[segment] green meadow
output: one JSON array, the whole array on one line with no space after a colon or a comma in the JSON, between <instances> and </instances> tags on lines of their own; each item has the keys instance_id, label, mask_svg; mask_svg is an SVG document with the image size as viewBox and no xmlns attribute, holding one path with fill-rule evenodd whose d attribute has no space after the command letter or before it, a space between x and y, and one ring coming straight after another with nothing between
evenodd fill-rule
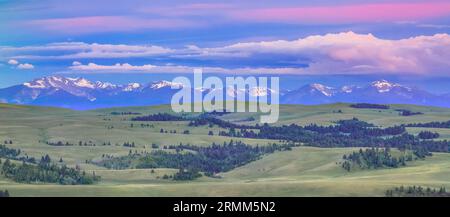
<instances>
[{"instance_id":1,"label":"green meadow","mask_svg":"<svg viewBox=\"0 0 450 217\"><path fill-rule=\"evenodd\" d=\"M103 178L100 182L92 185L66 185L35 183L29 184L16 183L0 175L0 189L7 189L12 196L383 196L387 189L403 185L415 185L450 188L450 153L433 153L432 157L411 162L405 167L392 169L360 170L348 172L341 168L342 156L360 148L331 148L297 147L290 151L284 151L266 155L258 160L224 173L219 174L221 178L202 177L193 181L177 181L160 179L162 176L177 173L175 169L160 168L152 170L144 169L111 170L92 164L105 154L115 156L126 156L130 151L150 151L181 143L202 146L207 146L216 143L220 144L233 140L260 146L280 142L275 140L236 138L216 135L223 129L216 126L189 127L187 121L167 122L137 122L129 120L135 115L114 115L113 112L131 112L145 115L171 111L169 106L133 107L78 111L55 108L0 104L0 142L11 139L13 143L6 146L12 148L20 148L23 153L38 159L47 153L54 161L62 158L65 164L72 167L77 166L89 172L94 171ZM450 120L450 109L407 105L393 105L387 110L350 108L348 104L332 104L316 106L292 105L281 105L279 122L274 125L292 124L307 125L313 123L324 125L334 124L338 120L356 118L383 127L409 123L420 123ZM258 124L260 114L248 113L233 113L219 117L225 120L241 124ZM407 128L408 133L415 134L425 130L437 132L441 135L439 139L450 139L450 129L422 128ZM423 113L422 115L400 116L395 109L406 109ZM76 144L72 146L49 146L46 141ZM123 147L124 142L135 142L135 147ZM161 129L176 132L160 133ZM91 145L79 146L80 141ZM256 119L249 122L249 117ZM187 129L190 134L183 134ZM211 130L215 135L208 135ZM156 149L152 144L159 145ZM112 145L102 145L108 142Z\"/></svg>"}]
</instances>

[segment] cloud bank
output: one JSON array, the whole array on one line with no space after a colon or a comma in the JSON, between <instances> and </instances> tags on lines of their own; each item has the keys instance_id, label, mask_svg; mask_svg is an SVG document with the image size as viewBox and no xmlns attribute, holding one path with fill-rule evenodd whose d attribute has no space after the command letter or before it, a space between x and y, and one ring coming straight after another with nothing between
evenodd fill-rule
<instances>
[{"instance_id":1,"label":"cloud bank","mask_svg":"<svg viewBox=\"0 0 450 217\"><path fill-rule=\"evenodd\" d=\"M193 67L182 66L187 62L198 64L194 67L201 67L216 72L228 73L233 70L243 73L253 73L260 69L261 73L310 74L360 74L381 73L404 74L449 75L450 61L450 36L446 34L439 34L428 36L419 36L395 40L379 38L371 34L360 34L352 32L344 32L335 34L315 35L294 40L259 41L255 42L237 43L220 47L200 47L193 45L182 48L169 48L152 45L134 45L90 44L78 42L64 43L57 43L40 46L22 47L0 47L0 52L10 54L5 58L24 59L67 60L76 61L69 69L79 71L83 70L98 71L130 71L175 72L189 70ZM104 64L96 64L96 59L104 59L126 63L110 65ZM142 57L149 61L160 60L158 64L142 63ZM84 65L78 61L86 59L92 63Z\"/></svg>"},{"instance_id":2,"label":"cloud bank","mask_svg":"<svg viewBox=\"0 0 450 217\"><path fill-rule=\"evenodd\" d=\"M228 46L216 48L191 48L194 52L184 57L211 58L260 59L269 60L280 63L290 61L307 62L308 66L303 71L320 74L327 73L378 73L382 72L391 73L417 73L421 74L434 73L447 73L450 66L450 36L447 34L438 34L431 36L421 36L397 40L387 40L378 38L370 34L357 34L353 32L347 32L345 33L311 36L297 40L289 41L284 40L259 42L239 43Z\"/></svg>"}]
</instances>

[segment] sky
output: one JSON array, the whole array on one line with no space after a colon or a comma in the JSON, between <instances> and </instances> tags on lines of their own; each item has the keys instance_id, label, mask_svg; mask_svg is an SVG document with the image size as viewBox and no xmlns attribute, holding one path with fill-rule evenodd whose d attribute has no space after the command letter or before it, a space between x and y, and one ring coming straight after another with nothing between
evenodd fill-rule
<instances>
[{"instance_id":1,"label":"sky","mask_svg":"<svg viewBox=\"0 0 450 217\"><path fill-rule=\"evenodd\" d=\"M165 78L171 75L192 73L193 68L203 68L204 72L223 75L243 75L274 74L298 80L304 78L334 78L345 76L370 78L380 76L402 80L413 80L415 84L433 81L441 81L432 86L437 89L450 86L450 0L346 0L338 1L326 0L304 1L295 0L217 1L167 0L163 1L133 0L124 1L110 0L0 0L0 87L5 87L47 75L62 74L69 76L80 76L126 82L131 79L144 81Z\"/></svg>"}]
</instances>

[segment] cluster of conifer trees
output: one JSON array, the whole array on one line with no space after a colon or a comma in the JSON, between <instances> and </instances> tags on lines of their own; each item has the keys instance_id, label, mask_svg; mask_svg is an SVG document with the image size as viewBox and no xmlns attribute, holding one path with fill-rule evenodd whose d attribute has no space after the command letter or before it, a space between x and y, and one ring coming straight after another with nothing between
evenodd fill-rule
<instances>
[{"instance_id":1,"label":"cluster of conifer trees","mask_svg":"<svg viewBox=\"0 0 450 217\"><path fill-rule=\"evenodd\" d=\"M9 148L4 145L0 145L0 158L5 158L14 160L27 162L30 163L34 163L36 162L35 158L31 157L27 156L29 155L21 156L20 154L22 153L20 149L15 149Z\"/></svg>"},{"instance_id":2,"label":"cluster of conifer trees","mask_svg":"<svg viewBox=\"0 0 450 217\"><path fill-rule=\"evenodd\" d=\"M82 146L88 146L92 147L93 146L97 146L97 144L91 141L85 142L87 141L78 141L76 144L68 142L69 141L48 141L44 142L48 145L53 146L77 146L75 145ZM104 142L100 145L105 146L111 146L111 142Z\"/></svg>"},{"instance_id":3,"label":"cluster of conifer trees","mask_svg":"<svg viewBox=\"0 0 450 217\"><path fill-rule=\"evenodd\" d=\"M133 148L137 146L136 145L135 142L124 142L123 145L125 147L129 147Z\"/></svg>"},{"instance_id":4,"label":"cluster of conifer trees","mask_svg":"<svg viewBox=\"0 0 450 217\"><path fill-rule=\"evenodd\" d=\"M53 163L48 155L41 158L37 165L28 163L24 161L20 164L13 163L7 158L4 163L0 162L1 166L1 172L4 176L13 180L17 182L26 183L34 183L38 182L47 183L55 183L72 185L85 184L92 184L100 180L100 177L95 175L95 173L88 175L85 171L81 171L78 169L70 168L64 165L60 165Z\"/></svg>"},{"instance_id":5,"label":"cluster of conifer trees","mask_svg":"<svg viewBox=\"0 0 450 217\"><path fill-rule=\"evenodd\" d=\"M366 109L387 109L391 108L387 105L378 104L362 103L356 103L358 104L353 104L349 106L353 108Z\"/></svg>"},{"instance_id":6,"label":"cluster of conifer trees","mask_svg":"<svg viewBox=\"0 0 450 217\"><path fill-rule=\"evenodd\" d=\"M449 121L441 122L437 122L421 123L417 123L407 124L403 126L410 127L415 127L432 128L450 128L450 120Z\"/></svg>"},{"instance_id":7,"label":"cluster of conifer trees","mask_svg":"<svg viewBox=\"0 0 450 217\"><path fill-rule=\"evenodd\" d=\"M114 115L141 115L141 113L133 112L112 112L109 114Z\"/></svg>"},{"instance_id":8,"label":"cluster of conifer trees","mask_svg":"<svg viewBox=\"0 0 450 217\"><path fill-rule=\"evenodd\" d=\"M402 116L407 116L420 115L424 113L420 112L414 112L409 110L403 109L398 109L395 111L399 111L399 115Z\"/></svg>"},{"instance_id":9,"label":"cluster of conifer trees","mask_svg":"<svg viewBox=\"0 0 450 217\"><path fill-rule=\"evenodd\" d=\"M207 125L211 126L216 125L222 128L229 129L239 128L240 129L256 129L260 126L240 125L226 121L220 119L209 115L202 115L190 121L189 126L191 126L195 127Z\"/></svg>"},{"instance_id":10,"label":"cluster of conifer trees","mask_svg":"<svg viewBox=\"0 0 450 217\"><path fill-rule=\"evenodd\" d=\"M430 140L424 140L410 134L406 133L404 126L397 126L385 128L379 128L367 123L354 118L355 119L338 121L336 126L323 126L311 125L303 127L295 124L280 126L270 126L266 124L258 127L259 131L258 133L245 129L238 131L231 127L228 133L222 131L219 135L225 135L239 137L244 137L264 139L273 139L287 141L297 143L303 143L310 146L325 147L387 147L398 148L402 150L408 149L426 153L427 152L448 152L450 147L450 141L444 140L440 141Z\"/></svg>"},{"instance_id":11,"label":"cluster of conifer trees","mask_svg":"<svg viewBox=\"0 0 450 217\"><path fill-rule=\"evenodd\" d=\"M134 121L180 121L187 120L183 117L173 115L166 113L159 113L157 114L153 114L145 116L141 116L135 117L130 120Z\"/></svg>"},{"instance_id":12,"label":"cluster of conifer trees","mask_svg":"<svg viewBox=\"0 0 450 217\"><path fill-rule=\"evenodd\" d=\"M405 127L415 126L417 125L402 125L384 128L377 127L373 125L355 118L348 120L343 120L337 121L335 125L325 126L320 126L313 124L304 127L294 124L281 126L257 125L241 125L222 120L208 114L204 114L191 120L189 125L194 127L208 125L212 126L216 125L222 128L228 129L228 131L220 131L218 135L222 136L280 140L297 143L303 143L310 146L327 147L392 147L402 149L408 149L417 150L424 153L429 152L448 152L450 147L450 142L446 140L438 141L427 139L426 141L423 139L431 136L426 133L416 136L406 133ZM444 126L446 123L430 123L416 126L426 127ZM435 133L432 137L437 138ZM368 105L358 105L363 107Z\"/></svg>"},{"instance_id":13,"label":"cluster of conifer trees","mask_svg":"<svg viewBox=\"0 0 450 217\"><path fill-rule=\"evenodd\" d=\"M198 169L179 169L179 171L175 174L174 174L172 179L176 181L180 181L193 180L202 176Z\"/></svg>"},{"instance_id":14,"label":"cluster of conifer trees","mask_svg":"<svg viewBox=\"0 0 450 217\"><path fill-rule=\"evenodd\" d=\"M377 148L372 148L370 149L364 149L366 150L361 149L357 152L354 152L348 155L343 156L344 163L343 161L342 166L345 170L350 171L356 167L362 169L376 169L385 167L390 168L395 168L405 166L407 161L411 161L420 157L410 152L406 152L402 155L398 157L392 156L389 148L385 148L381 149Z\"/></svg>"},{"instance_id":15,"label":"cluster of conifer trees","mask_svg":"<svg viewBox=\"0 0 450 217\"><path fill-rule=\"evenodd\" d=\"M428 131L421 131L418 135L419 138L422 139L432 139L439 138L440 134L439 136L439 133L432 132Z\"/></svg>"},{"instance_id":16,"label":"cluster of conifer trees","mask_svg":"<svg viewBox=\"0 0 450 217\"><path fill-rule=\"evenodd\" d=\"M446 187L440 187L439 189L427 187L426 188L419 186L409 186L407 187L401 186L395 188L391 190L387 190L384 194L388 197L450 197L450 193L446 191Z\"/></svg>"},{"instance_id":17,"label":"cluster of conifer trees","mask_svg":"<svg viewBox=\"0 0 450 217\"><path fill-rule=\"evenodd\" d=\"M10 194L8 190L3 190L5 191L1 190L0 191L0 197L10 197Z\"/></svg>"},{"instance_id":18,"label":"cluster of conifer trees","mask_svg":"<svg viewBox=\"0 0 450 217\"><path fill-rule=\"evenodd\" d=\"M228 171L258 159L263 155L277 151L283 151L290 150L295 145L289 144L279 145L275 144L264 146L252 146L239 142L231 141L222 145L213 143L212 145L206 147L181 144L177 145L169 146L169 149L174 149L176 153L159 150L143 154L131 153L127 156L115 157L105 159L97 164L101 166L114 169L141 168L174 168L183 170L193 174L184 174L182 171L177 178L181 179L187 175L191 177L198 171L204 172L207 176L212 176L216 173Z\"/></svg>"}]
</instances>

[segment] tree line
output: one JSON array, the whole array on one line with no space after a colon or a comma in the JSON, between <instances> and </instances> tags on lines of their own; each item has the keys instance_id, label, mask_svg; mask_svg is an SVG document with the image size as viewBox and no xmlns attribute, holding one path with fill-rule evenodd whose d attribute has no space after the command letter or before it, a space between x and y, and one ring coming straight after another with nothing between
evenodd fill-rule
<instances>
[{"instance_id":1,"label":"tree line","mask_svg":"<svg viewBox=\"0 0 450 217\"><path fill-rule=\"evenodd\" d=\"M255 129L259 128L259 125L254 126L248 125L241 125L229 122L212 116L205 114L204 114L190 121L188 125L192 127L195 127L208 125L211 127L215 125L219 127L227 129L231 128L248 129Z\"/></svg>"},{"instance_id":2,"label":"tree line","mask_svg":"<svg viewBox=\"0 0 450 217\"><path fill-rule=\"evenodd\" d=\"M450 197L450 193L446 191L446 187L440 187L439 189L427 187L425 188L421 186L409 186L407 187L402 186L398 187L393 188L395 189L388 190L385 192L385 196L390 197Z\"/></svg>"},{"instance_id":3,"label":"tree line","mask_svg":"<svg viewBox=\"0 0 450 217\"><path fill-rule=\"evenodd\" d=\"M420 115L424 113L420 112L414 112L409 110L403 109L396 109L396 111L398 111L400 116L407 116Z\"/></svg>"},{"instance_id":4,"label":"tree line","mask_svg":"<svg viewBox=\"0 0 450 217\"><path fill-rule=\"evenodd\" d=\"M378 104L362 103L355 103L357 104L352 104L349 106L353 108L364 109L387 109L391 108L387 105Z\"/></svg>"},{"instance_id":5,"label":"tree line","mask_svg":"<svg viewBox=\"0 0 450 217\"><path fill-rule=\"evenodd\" d=\"M92 141L87 142L85 141L79 141L76 143L71 143L67 141L46 141L45 144L52 146L87 146L97 146L97 144L92 142ZM111 146L111 142L105 142L100 145L107 146Z\"/></svg>"},{"instance_id":6,"label":"tree line","mask_svg":"<svg viewBox=\"0 0 450 217\"><path fill-rule=\"evenodd\" d=\"M389 148L385 148L381 149L377 148L372 148L370 149L364 149L366 150L361 149L357 152L353 152L348 155L343 155L343 161L342 166L346 171L350 171L355 168L366 169L390 168L397 168L402 166L406 166L406 162L414 160L420 158L425 158L422 156L418 156L413 153L409 152L404 152L407 154L396 157L392 156Z\"/></svg>"},{"instance_id":7,"label":"tree line","mask_svg":"<svg viewBox=\"0 0 450 217\"><path fill-rule=\"evenodd\" d=\"M141 115L141 113L133 112L119 112L115 111L110 113L112 115Z\"/></svg>"},{"instance_id":8,"label":"tree line","mask_svg":"<svg viewBox=\"0 0 450 217\"><path fill-rule=\"evenodd\" d=\"M65 185L69 185L92 184L96 182L100 181L100 176L95 175L95 171L93 174L88 174L84 171L81 171L77 168L70 168L65 165L60 166L52 162L51 158L47 154L40 159L37 165L28 163L24 161L20 164L13 163L7 158L4 163L0 162L1 166L1 172L5 177L21 183L33 183L37 182L48 183L56 183Z\"/></svg>"},{"instance_id":9,"label":"tree line","mask_svg":"<svg viewBox=\"0 0 450 217\"><path fill-rule=\"evenodd\" d=\"M172 179L176 181L182 181L193 180L198 178L202 176L199 170L195 169L196 168L190 169L184 169L180 168L178 172L173 175Z\"/></svg>"},{"instance_id":10,"label":"tree line","mask_svg":"<svg viewBox=\"0 0 450 217\"><path fill-rule=\"evenodd\" d=\"M82 146L97 146L97 144L92 142L93 141L86 142L80 141L76 144L68 142L59 141L55 142L47 141L46 144L52 146L77 146L75 145ZM122 143L122 146L127 147L136 147L136 146L135 142L127 142L129 141ZM100 145L105 146L110 146L112 145L111 142L104 142ZM114 144L117 146L119 146L118 142Z\"/></svg>"},{"instance_id":11,"label":"tree line","mask_svg":"<svg viewBox=\"0 0 450 217\"><path fill-rule=\"evenodd\" d=\"M272 153L276 151L284 151L289 150L296 145L290 144L283 144L281 145L275 144L263 146L253 146L247 145L239 141L231 141L222 145L213 143L212 145L206 147L183 144L169 146L169 149L174 149L176 153L159 150L146 154L130 154L126 156L107 158L96 164L112 169L143 168L173 168L182 170L194 174L188 174L180 173L180 179L186 175L195 175L197 170L203 172L208 176L212 176L217 173L221 172L225 172L259 159L262 155Z\"/></svg>"},{"instance_id":12,"label":"tree line","mask_svg":"<svg viewBox=\"0 0 450 217\"><path fill-rule=\"evenodd\" d=\"M162 119L177 119L190 120L189 126L194 127L208 125L211 127L215 125L222 128L228 129L228 131L220 131L218 135L222 136L265 139L273 139L297 143L303 143L310 146L325 147L387 147L398 148L402 150L409 149L416 151L420 155L425 155L429 152L449 152L450 142L446 140L438 141L427 139L430 135L423 134L416 136L407 133L405 128L413 126L428 127L442 126L446 124L450 126L450 122L434 122L426 124L416 124L402 125L384 128L377 127L372 124L354 118L349 120L343 120L337 121L335 125L327 126L320 126L313 124L304 127L295 124L279 126L259 125L241 125L233 123L217 118L210 114L204 113L197 117L188 119L183 117L159 113L154 117L172 117ZM359 108L383 108L385 105L361 103L362 104L352 104ZM431 135L432 138L438 135ZM167 132L162 130L163 133Z\"/></svg>"},{"instance_id":13,"label":"tree line","mask_svg":"<svg viewBox=\"0 0 450 217\"><path fill-rule=\"evenodd\" d=\"M36 161L37 160L33 157L29 157L29 156L25 154L25 156L21 156L21 152L22 153L20 149L17 149L9 148L4 145L0 145L0 158L4 158L14 160L26 162L31 163L35 163Z\"/></svg>"},{"instance_id":14,"label":"tree line","mask_svg":"<svg viewBox=\"0 0 450 217\"><path fill-rule=\"evenodd\" d=\"M182 121L186 120L184 117L173 115L166 113L160 113L156 114L153 114L145 116L140 116L132 118L130 119L133 121Z\"/></svg>"},{"instance_id":15,"label":"tree line","mask_svg":"<svg viewBox=\"0 0 450 217\"><path fill-rule=\"evenodd\" d=\"M421 131L418 135L419 138L422 139L432 139L439 138L440 134L439 136L439 133L435 132L425 131Z\"/></svg>"},{"instance_id":16,"label":"tree line","mask_svg":"<svg viewBox=\"0 0 450 217\"><path fill-rule=\"evenodd\" d=\"M1 190L0 191L0 197L10 197L10 194L8 190L3 190L5 191Z\"/></svg>"},{"instance_id":17,"label":"tree line","mask_svg":"<svg viewBox=\"0 0 450 217\"><path fill-rule=\"evenodd\" d=\"M403 125L406 127L413 127L430 128L450 128L450 119L449 121L441 122L437 122L419 123L414 123Z\"/></svg>"},{"instance_id":18,"label":"tree line","mask_svg":"<svg viewBox=\"0 0 450 217\"><path fill-rule=\"evenodd\" d=\"M394 126L385 128L381 128L355 118L348 120L343 120L337 121L335 125L327 126L320 126L313 124L304 127L295 124L279 126L269 126L268 124L249 126L251 125L239 125L213 117L207 116L201 116L196 119L191 121L189 125L194 127L208 124L215 125L229 130L219 132L220 136L251 138L262 139L272 139L297 143L303 143L310 146L323 147L387 147L398 148L402 150L409 149L414 150L422 154L429 152L449 152L450 142L446 140L439 141L431 140L424 140L419 137L407 133L405 129L406 125Z\"/></svg>"},{"instance_id":19,"label":"tree line","mask_svg":"<svg viewBox=\"0 0 450 217\"><path fill-rule=\"evenodd\" d=\"M250 130L244 129L237 130L231 127L228 132L220 132L220 135L251 138L266 139L273 139L297 143L303 143L308 146L325 147L386 147L397 148L401 150L408 149L423 153L430 152L449 152L450 142L446 140L439 141L431 140L424 140L416 136L406 133L405 126L397 126L385 128L381 128L375 127L370 124L354 118L355 119L338 121L335 126L323 126L311 125L303 127L295 124L279 126L270 126L265 124L257 128L260 130L257 133Z\"/></svg>"}]
</instances>

